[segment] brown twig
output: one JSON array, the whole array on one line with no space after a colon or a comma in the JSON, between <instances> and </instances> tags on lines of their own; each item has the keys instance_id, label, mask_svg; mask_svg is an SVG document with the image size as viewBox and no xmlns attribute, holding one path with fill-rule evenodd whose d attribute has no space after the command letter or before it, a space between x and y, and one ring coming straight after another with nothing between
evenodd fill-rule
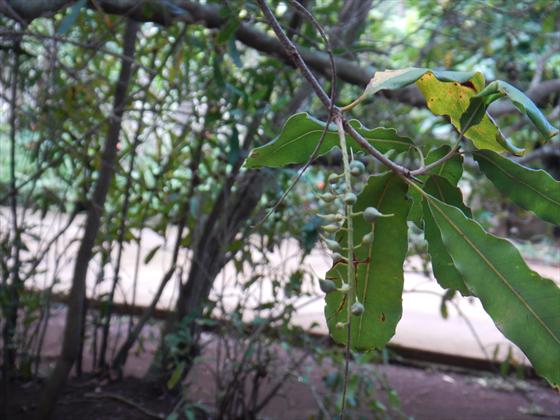
<instances>
[{"instance_id":1,"label":"brown twig","mask_svg":"<svg viewBox=\"0 0 560 420\"><path fill-rule=\"evenodd\" d=\"M148 417L158 419L163 419L167 418L163 415L152 411L141 406L137 403L122 396L117 394L103 393L87 393L83 396L87 398L98 399L111 399L125 404L134 408L142 413Z\"/></svg>"},{"instance_id":2,"label":"brown twig","mask_svg":"<svg viewBox=\"0 0 560 420\"><path fill-rule=\"evenodd\" d=\"M411 171L411 176L417 176L422 175L437 167L446 162L452 158L457 155L461 142L463 138L463 132L459 133L459 137L456 142L448 153L441 158L435 161L430 164L423 166L415 170Z\"/></svg>"},{"instance_id":3,"label":"brown twig","mask_svg":"<svg viewBox=\"0 0 560 420\"><path fill-rule=\"evenodd\" d=\"M300 3L295 0L290 0L290 4L296 8L298 12L304 15L310 21L320 34L325 44L331 68L331 88L329 102L329 110L327 120L318 142L310 157L298 173L295 179L257 225L262 224L278 207L297 184L318 155L334 116L336 89L336 69L332 47L329 38L321 25L309 11ZM288 35L287 40L291 41Z\"/></svg>"},{"instance_id":4,"label":"brown twig","mask_svg":"<svg viewBox=\"0 0 560 420\"><path fill-rule=\"evenodd\" d=\"M264 0L256 0L266 18L269 24L270 24L286 53L301 72L325 107L331 108L331 100L309 68L293 43L287 36L283 30L275 16Z\"/></svg>"},{"instance_id":5,"label":"brown twig","mask_svg":"<svg viewBox=\"0 0 560 420\"><path fill-rule=\"evenodd\" d=\"M334 111L332 113L334 118L341 118L346 132L365 150L398 175L404 178L410 178L410 170L399 165L387 158L345 121L339 108L333 105L330 99L303 59L301 55L295 46L285 33L273 13L264 0L256 0L282 45L286 53L292 60L302 74L310 84L314 92L325 106Z\"/></svg>"}]
</instances>

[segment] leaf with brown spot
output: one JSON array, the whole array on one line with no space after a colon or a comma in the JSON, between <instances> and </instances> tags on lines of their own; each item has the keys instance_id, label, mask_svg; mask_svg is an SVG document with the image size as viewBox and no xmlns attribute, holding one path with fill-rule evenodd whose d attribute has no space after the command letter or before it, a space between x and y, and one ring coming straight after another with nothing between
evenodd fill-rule
<instances>
[{"instance_id":1,"label":"leaf with brown spot","mask_svg":"<svg viewBox=\"0 0 560 420\"><path fill-rule=\"evenodd\" d=\"M484 78L481 73L477 73L470 81L473 87L462 84L440 81L433 72L428 72L420 79L416 83L422 93L426 99L428 108L436 115L448 116L452 125L458 130L462 129L460 122L462 116L469 106L470 101L484 86ZM464 136L472 141L478 149L486 149L499 152L508 151L519 155L523 150L516 147L508 141L490 117L484 114L477 125L470 125Z\"/></svg>"},{"instance_id":2,"label":"leaf with brown spot","mask_svg":"<svg viewBox=\"0 0 560 420\"><path fill-rule=\"evenodd\" d=\"M396 326L402 313L403 265L408 246L406 218L410 207L410 201L406 197L408 187L399 177L391 173L369 177L368 183L359 197L354 208L355 212L363 211L366 207L372 206L387 214L394 214L393 217L379 219L375 225L373 244L359 246L355 252L355 258L358 262L356 272L357 294L359 300L364 306L364 313L360 316L353 316L351 326L351 348L358 350L366 350L374 348L382 348L394 334ZM326 296L325 314L331 336L339 343L346 343L348 330L334 328L338 322L345 322L347 317L347 308L346 295L334 290ZM353 217L355 243L360 243L362 237L372 231L372 225L366 222L361 215ZM347 264L343 262L334 265L325 276L333 280L340 286L342 280L347 281ZM344 231L336 238L339 243L346 243L346 235ZM384 313L384 320L380 319L379 313Z\"/></svg>"}]
</instances>

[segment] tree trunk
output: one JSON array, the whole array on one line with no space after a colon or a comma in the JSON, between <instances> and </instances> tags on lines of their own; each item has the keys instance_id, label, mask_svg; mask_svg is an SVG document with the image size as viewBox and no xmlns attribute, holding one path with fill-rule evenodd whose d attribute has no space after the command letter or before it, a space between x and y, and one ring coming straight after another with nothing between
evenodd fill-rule
<instances>
[{"instance_id":1,"label":"tree trunk","mask_svg":"<svg viewBox=\"0 0 560 420\"><path fill-rule=\"evenodd\" d=\"M244 159L240 158L225 181L223 186L197 240L187 281L181 287L174 312L167 320L162 329L160 345L146 376L149 380L160 383L166 379L166 366L169 362L169 349L166 348L164 338L176 328L178 323L187 316L194 318L200 315L208 299L214 280L227 262L226 252L242 226L252 215L268 183L273 181L273 172L269 170L249 171L238 175ZM272 121L275 126L280 126L287 115L296 112L308 98L311 91L308 84L304 83L294 94L284 112L276 114ZM256 116L249 126L242 150L248 152L261 123L261 117ZM193 339L192 345L188 351L189 359L183 372L183 377L188 374L192 361L198 352L197 333L193 322L190 327ZM231 194L234 184L236 192Z\"/></svg>"},{"instance_id":2,"label":"tree trunk","mask_svg":"<svg viewBox=\"0 0 560 420\"><path fill-rule=\"evenodd\" d=\"M88 265L93 253L93 248L99 228L108 190L113 176L119 137L125 105L127 101L127 91L131 79L136 37L138 29L138 24L128 19L124 39L123 53L125 57L121 62L121 68L114 97L113 112L110 122L102 156L102 162L97 183L88 210L84 233L76 259L71 289L68 302L65 328L61 355L43 390L38 408L37 418L42 420L50 418L58 397L65 383L69 373L78 355L81 331Z\"/></svg>"},{"instance_id":3,"label":"tree trunk","mask_svg":"<svg viewBox=\"0 0 560 420\"><path fill-rule=\"evenodd\" d=\"M201 181L198 175L199 166L203 156L202 150L204 145L204 134L205 128L202 129L200 137L197 141L192 150L192 157L189 166L190 170L193 175L179 212L180 217L177 226L177 234L174 246L170 267L163 276L160 282L158 289L154 295L150 304L139 319L133 329L131 329L125 341L119 349L111 364L111 368L117 371L120 377L122 374L122 369L127 359L130 350L140 335L146 323L151 319L167 283L170 281L176 270L184 232L191 209L193 195L197 189Z\"/></svg>"},{"instance_id":4,"label":"tree trunk","mask_svg":"<svg viewBox=\"0 0 560 420\"><path fill-rule=\"evenodd\" d=\"M9 396L9 383L16 369L16 346L13 339L16 329L21 290L23 286L20 277L20 251L22 247L21 238L21 232L18 223L16 177L16 154L17 96L20 59L19 52L20 44L19 38L14 44L13 50L14 60L11 77L10 120L10 205L12 221L13 237L10 251L13 259L11 270L11 284L7 282L10 275L7 272L0 289L5 289L7 301L2 308L5 319L2 333L3 345L3 354L2 377L1 413L5 413Z\"/></svg>"},{"instance_id":5,"label":"tree trunk","mask_svg":"<svg viewBox=\"0 0 560 420\"><path fill-rule=\"evenodd\" d=\"M164 337L175 329L178 323L186 317L193 320L200 316L208 299L214 280L227 262L226 254L227 250L244 223L249 220L261 197L267 183L272 179L270 171L266 170L246 172L239 176L237 190L228 197L231 185L225 185L214 205L213 209L205 223L203 231L193 253L192 263L187 281L181 287L175 311L167 321L162 330L162 339L159 351L147 375L148 379L158 382L164 381L168 372L169 354L169 349L165 347ZM184 370L184 376L188 373L192 361L198 352L197 340L198 332L194 323L189 323L189 327L194 338L187 352L188 356L187 364Z\"/></svg>"}]
</instances>

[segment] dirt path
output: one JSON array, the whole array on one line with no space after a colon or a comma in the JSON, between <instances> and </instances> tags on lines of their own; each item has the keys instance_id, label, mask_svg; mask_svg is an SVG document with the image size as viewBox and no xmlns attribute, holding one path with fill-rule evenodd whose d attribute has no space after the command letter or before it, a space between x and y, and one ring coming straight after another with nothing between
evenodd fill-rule
<instances>
[{"instance_id":1,"label":"dirt path","mask_svg":"<svg viewBox=\"0 0 560 420\"><path fill-rule=\"evenodd\" d=\"M362 396L358 399L362 404L361 417L355 412L353 418L403 418L407 416L422 420L535 419L537 414L560 418L560 395L540 380L518 380L480 371L462 371L441 365L427 364L422 367L412 367L401 364L352 364L350 371L352 375L361 374L363 379L372 381L374 385L368 397ZM86 372L84 380L72 379L58 405L55 418L61 420L122 420L151 418L137 408L123 402L121 397L156 414L168 414L175 404L174 398L162 396L162 391L141 380L151 362L156 342L149 336L157 331L157 325L152 325L144 334L143 352L132 352L126 364L124 381L111 383L106 380L101 381ZM293 361L302 355L302 350L274 345L267 376L260 388L261 394L272 387L276 380L288 371L289 377L278 396L271 400L261 413L263 419L318 419L320 412L318 400L324 405L334 398L322 379L341 372L341 366L334 366L328 357L319 362L308 357L300 369L293 369ZM217 377L224 383L226 376L224 368L218 376L216 370L218 357L224 357L224 338L206 333L203 338L205 345L202 354L188 379L189 383L186 393L190 402L214 408L218 394ZM10 399L10 419L24 420L32 418L40 387L37 383L22 383L15 387L15 394ZM54 315L53 326L47 336L45 354L52 364L57 354L62 330L63 308ZM392 411L385 417L374 417L376 412L367 406L376 398L388 407L386 387L394 389L400 399L400 412ZM83 368L91 372L91 354L86 346Z\"/></svg>"},{"instance_id":2,"label":"dirt path","mask_svg":"<svg viewBox=\"0 0 560 420\"><path fill-rule=\"evenodd\" d=\"M385 375L390 385L401 398L400 410L405 417L393 412L384 417L375 417L375 412L367 408L360 410L361 418L401 418L412 417L418 420L485 420L510 420L535 419L534 413L560 419L560 396L540 382L506 380L486 374L473 374L469 375L451 372L433 366L427 370L400 366L383 365L376 368L377 374ZM138 409L115 398L122 397L149 411L163 415L172 409L174 402L171 398L161 396L160 392L137 378L129 377L122 382L104 384L94 381L72 381L65 391L56 410L55 418L59 420L122 420L151 418ZM310 386L315 386L322 397L321 377L328 372L314 364L307 383L295 377L287 383L281 395L272 400L261 414L263 419L308 419L319 418L320 410ZM212 407L215 396L214 379L205 365L199 365L190 379L193 384L187 391L191 401ZM32 418L39 388L37 384L18 386L17 395L11 399L9 419L25 420ZM387 404L383 391L376 389L381 401ZM354 418L359 418L356 412Z\"/></svg>"}]
</instances>

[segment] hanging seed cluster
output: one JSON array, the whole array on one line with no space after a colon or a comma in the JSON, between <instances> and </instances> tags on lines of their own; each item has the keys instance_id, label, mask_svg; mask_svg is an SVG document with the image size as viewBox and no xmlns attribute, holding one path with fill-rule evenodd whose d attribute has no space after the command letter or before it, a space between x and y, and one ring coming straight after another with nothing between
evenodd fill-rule
<instances>
[{"instance_id":1,"label":"hanging seed cluster","mask_svg":"<svg viewBox=\"0 0 560 420\"><path fill-rule=\"evenodd\" d=\"M340 328L349 327L351 316L362 316L365 309L363 304L359 301L356 291L355 270L353 262L354 250L362 246L368 246L374 242L374 224L381 217L388 217L393 216L383 214L373 207L367 207L364 211L355 213L353 208L362 187L359 181L366 173L366 167L362 162L353 158L349 159L343 131L339 130L340 144L343 156L344 169L342 173L331 173L327 178L328 190L318 197L323 201L329 213L319 215L324 221L321 237L326 247L332 252L333 264L341 262L346 263L348 271L346 281L342 280L341 286L337 287L335 281L328 279L320 279L319 283L321 290L326 294L336 291L347 295L347 318L345 322L338 322L335 327ZM372 225L372 229L362 237L356 246L354 236L352 218L362 216L366 222ZM336 238L337 233L344 230L347 232L347 244L341 244Z\"/></svg>"},{"instance_id":2,"label":"hanging seed cluster","mask_svg":"<svg viewBox=\"0 0 560 420\"><path fill-rule=\"evenodd\" d=\"M333 254L333 263L342 262L346 263L348 272L346 282L342 281L341 285L337 288L335 283L328 279L320 281L321 290L327 294L336 290L347 295L348 308L346 322L339 322L335 327L340 328L349 327L351 315L360 316L364 313L364 305L357 300L353 259L355 245L352 219L355 215L352 208L356 204L359 191L359 183L353 183L351 178L358 178L364 175L366 171L366 167L361 161L353 159L350 161L343 128L339 122L338 130L343 160L343 173L331 173L328 177L328 190L319 197L332 212L321 216L325 222L322 237L325 245ZM345 247L336 240L336 234L344 228L347 232L347 242ZM372 237L365 240L373 241Z\"/></svg>"}]
</instances>

